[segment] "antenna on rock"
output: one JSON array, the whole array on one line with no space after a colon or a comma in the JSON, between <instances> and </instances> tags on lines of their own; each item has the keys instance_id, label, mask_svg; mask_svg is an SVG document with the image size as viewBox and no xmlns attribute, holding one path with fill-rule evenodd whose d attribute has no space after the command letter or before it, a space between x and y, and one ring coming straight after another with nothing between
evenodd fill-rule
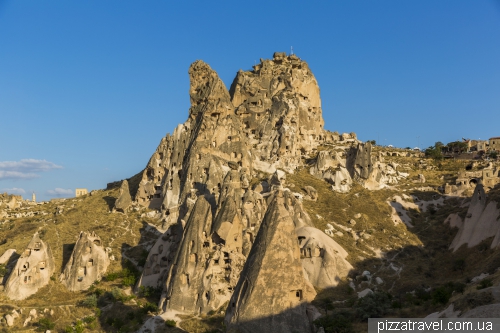
<instances>
[{"instance_id":1,"label":"antenna on rock","mask_svg":"<svg viewBox=\"0 0 500 333\"><path fill-rule=\"evenodd\" d=\"M293 55L294 54L293 50L293 46L291 46L291 51L290 55Z\"/></svg>"}]
</instances>

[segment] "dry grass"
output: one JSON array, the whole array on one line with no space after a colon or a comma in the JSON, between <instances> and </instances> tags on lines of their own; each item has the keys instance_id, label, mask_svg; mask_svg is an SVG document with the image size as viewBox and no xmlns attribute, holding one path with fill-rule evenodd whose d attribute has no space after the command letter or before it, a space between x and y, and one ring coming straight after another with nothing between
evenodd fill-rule
<instances>
[{"instance_id":1,"label":"dry grass","mask_svg":"<svg viewBox=\"0 0 500 333\"><path fill-rule=\"evenodd\" d=\"M107 191L97 191L95 194L32 207L31 211L44 211L49 215L35 215L35 217L15 219L0 225L0 240L4 239L5 243L0 246L0 253L11 248L16 249L17 253L22 252L36 231L40 232L41 237L51 248L55 262L55 271L51 280L48 285L42 288L35 294L22 301L11 301L4 294L0 294L0 304L4 305L0 315L6 314L9 306L17 309L22 308L51 309L55 311L54 317L56 324L56 329L61 329L86 316L93 314L90 309L74 306L87 296L87 292L70 292L57 281L69 257L80 231L95 231L101 238L105 247L111 248L111 253L115 259L108 268L108 272L121 271L125 260L124 254L134 262L142 260L146 248L155 242L159 234L155 229L148 224L154 222L148 219L140 217L141 212L134 212L126 214L116 213L109 213L118 194L118 188ZM112 289L113 283L102 282L103 289ZM55 213L62 208L62 214ZM23 324L17 319L16 324Z\"/></svg>"}]
</instances>

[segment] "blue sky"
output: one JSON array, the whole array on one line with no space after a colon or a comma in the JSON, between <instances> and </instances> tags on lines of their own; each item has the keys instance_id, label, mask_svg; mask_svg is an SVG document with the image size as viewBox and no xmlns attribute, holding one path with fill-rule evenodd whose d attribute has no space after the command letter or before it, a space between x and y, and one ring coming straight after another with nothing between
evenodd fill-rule
<instances>
[{"instance_id":1,"label":"blue sky","mask_svg":"<svg viewBox=\"0 0 500 333\"><path fill-rule=\"evenodd\" d=\"M40 199L71 195L78 186L90 189L104 188L107 182L128 178L142 169L164 135L186 120L189 106L189 88L188 67L195 60L202 59L215 69L228 87L239 69L248 69L261 58L271 58L274 51L290 51L291 45L297 55L308 62L320 85L325 129L342 132L356 132L361 140L375 140L384 145L428 147L437 141L448 142L463 138L482 139L500 135L500 1L487 0L415 1L240 1L0 1L0 192L21 193L27 199L34 190Z\"/></svg>"}]
</instances>

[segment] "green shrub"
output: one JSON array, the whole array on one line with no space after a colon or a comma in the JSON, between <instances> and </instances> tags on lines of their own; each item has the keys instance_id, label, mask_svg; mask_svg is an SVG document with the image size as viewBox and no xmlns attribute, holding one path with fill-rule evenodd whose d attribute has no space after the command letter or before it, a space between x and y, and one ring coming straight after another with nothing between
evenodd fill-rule
<instances>
[{"instance_id":1,"label":"green shrub","mask_svg":"<svg viewBox=\"0 0 500 333\"><path fill-rule=\"evenodd\" d=\"M0 265L0 276L5 276L7 274L7 270L4 265Z\"/></svg>"},{"instance_id":2,"label":"green shrub","mask_svg":"<svg viewBox=\"0 0 500 333\"><path fill-rule=\"evenodd\" d=\"M122 284L125 286L134 286L136 281L136 280L135 276L131 275L126 275L128 276L123 277Z\"/></svg>"},{"instance_id":3,"label":"green shrub","mask_svg":"<svg viewBox=\"0 0 500 333\"><path fill-rule=\"evenodd\" d=\"M92 294L88 296L83 300L80 302L81 306L89 308L96 308L98 299L96 294Z\"/></svg>"},{"instance_id":4,"label":"green shrub","mask_svg":"<svg viewBox=\"0 0 500 333\"><path fill-rule=\"evenodd\" d=\"M46 318L41 318L38 322L37 327L38 325L38 329L37 330L45 332L46 330L50 330L54 329L55 325L55 321L54 323L50 318L44 317Z\"/></svg>"},{"instance_id":5,"label":"green shrub","mask_svg":"<svg viewBox=\"0 0 500 333\"><path fill-rule=\"evenodd\" d=\"M107 282L108 281L113 281L115 280L119 277L118 273L114 272L113 273L109 273L106 277Z\"/></svg>"},{"instance_id":6,"label":"green shrub","mask_svg":"<svg viewBox=\"0 0 500 333\"><path fill-rule=\"evenodd\" d=\"M115 287L113 287L110 293L111 298L114 302L119 301L123 301L124 297L123 293L122 292L119 288Z\"/></svg>"},{"instance_id":7,"label":"green shrub","mask_svg":"<svg viewBox=\"0 0 500 333\"><path fill-rule=\"evenodd\" d=\"M166 320L165 322L165 326L170 327L176 327L176 321L172 320Z\"/></svg>"},{"instance_id":8,"label":"green shrub","mask_svg":"<svg viewBox=\"0 0 500 333\"><path fill-rule=\"evenodd\" d=\"M377 317L380 318L388 312L391 307L391 302L392 296L387 293L377 291L364 297L359 299L355 305L357 315L361 320L365 321L369 318Z\"/></svg>"},{"instance_id":9,"label":"green shrub","mask_svg":"<svg viewBox=\"0 0 500 333\"><path fill-rule=\"evenodd\" d=\"M151 312L153 313L158 312L159 308L158 308L157 304L149 302L148 302L142 307L142 311L145 313Z\"/></svg>"},{"instance_id":10,"label":"green shrub","mask_svg":"<svg viewBox=\"0 0 500 333\"><path fill-rule=\"evenodd\" d=\"M431 296L433 304L441 304L445 305L449 300L452 294L452 289L451 289L446 286L442 286L437 288L432 292Z\"/></svg>"},{"instance_id":11,"label":"green shrub","mask_svg":"<svg viewBox=\"0 0 500 333\"><path fill-rule=\"evenodd\" d=\"M476 287L478 290L487 288L493 286L491 279L483 279L483 281L482 279L477 287Z\"/></svg>"}]
</instances>

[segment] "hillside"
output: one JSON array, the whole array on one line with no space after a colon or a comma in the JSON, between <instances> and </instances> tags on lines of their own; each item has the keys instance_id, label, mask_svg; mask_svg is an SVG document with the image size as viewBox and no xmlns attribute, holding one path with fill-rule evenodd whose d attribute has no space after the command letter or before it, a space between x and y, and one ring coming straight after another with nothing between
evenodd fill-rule
<instances>
[{"instance_id":1,"label":"hillside","mask_svg":"<svg viewBox=\"0 0 500 333\"><path fill-rule=\"evenodd\" d=\"M5 331L53 330L71 332L249 332L260 329L276 332L317 332L321 326L328 332L343 325L351 332L365 332L367 317L422 317L448 309L446 316L460 315L479 306L500 303L498 295L500 255L496 245L500 232L495 223L500 216L499 167L497 163L426 159L420 152L374 145L357 140L356 134L324 131L319 87L306 62L293 55L275 53L272 60L263 60L250 71L240 71L228 91L213 69L200 60L189 67L191 106L187 121L163 138L143 171L127 180L109 184L108 188L75 198L36 204L5 196L0 207L0 254L7 253L0 269L5 290L0 295L1 328ZM77 268L72 278L81 281L98 266L89 256L100 248L106 253L110 265L88 289L70 292L59 280L69 261ZM18 300L8 297L15 276L30 273L41 287L32 295ZM46 284L39 276L52 259L43 259L43 264L30 262L38 248L26 247L34 242L48 245L55 269ZM100 239L94 244L76 245L82 231L94 232ZM26 278L15 286L33 282Z\"/></svg>"}]
</instances>

